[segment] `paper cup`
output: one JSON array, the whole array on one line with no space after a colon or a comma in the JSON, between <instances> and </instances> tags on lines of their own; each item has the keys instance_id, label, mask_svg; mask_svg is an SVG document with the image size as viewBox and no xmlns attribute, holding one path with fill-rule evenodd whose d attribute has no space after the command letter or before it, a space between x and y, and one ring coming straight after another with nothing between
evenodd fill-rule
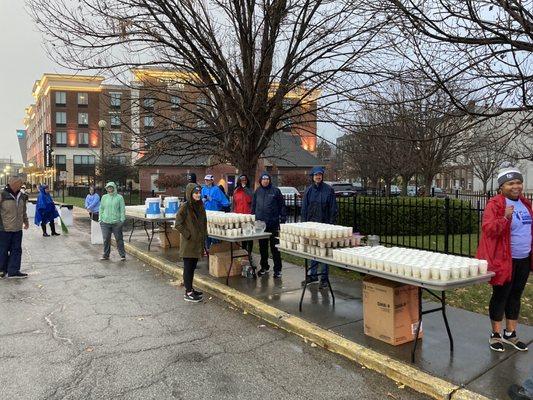
<instances>
[{"instance_id":1,"label":"paper cup","mask_svg":"<svg viewBox=\"0 0 533 400\"><path fill-rule=\"evenodd\" d=\"M394 274L398 274L398 263L394 261L393 260L390 264L390 270L391 268L390 272Z\"/></svg>"},{"instance_id":2,"label":"paper cup","mask_svg":"<svg viewBox=\"0 0 533 400\"><path fill-rule=\"evenodd\" d=\"M412 268L412 276L415 278L420 278L421 276L421 266L419 265L413 265Z\"/></svg>"},{"instance_id":3,"label":"paper cup","mask_svg":"<svg viewBox=\"0 0 533 400\"><path fill-rule=\"evenodd\" d=\"M451 275L452 279L460 279L461 277L461 269L462 268L454 266L456 267L451 267Z\"/></svg>"},{"instance_id":4,"label":"paper cup","mask_svg":"<svg viewBox=\"0 0 533 400\"><path fill-rule=\"evenodd\" d=\"M421 275L420 276L422 280L426 280L426 281L430 279L431 273L431 268L429 267L421 267L420 272Z\"/></svg>"},{"instance_id":5,"label":"paper cup","mask_svg":"<svg viewBox=\"0 0 533 400\"><path fill-rule=\"evenodd\" d=\"M445 267L440 269L440 280L445 281L446 281L450 280L451 274L451 269L447 267Z\"/></svg>"},{"instance_id":6,"label":"paper cup","mask_svg":"<svg viewBox=\"0 0 533 400\"><path fill-rule=\"evenodd\" d=\"M469 266L469 272L471 277L474 277L478 275L479 271L479 269L477 263L471 263Z\"/></svg>"},{"instance_id":7,"label":"paper cup","mask_svg":"<svg viewBox=\"0 0 533 400\"><path fill-rule=\"evenodd\" d=\"M410 264L404 264L404 270L403 272L404 276L409 277L413 276L412 275L412 265Z\"/></svg>"},{"instance_id":8,"label":"paper cup","mask_svg":"<svg viewBox=\"0 0 533 400\"><path fill-rule=\"evenodd\" d=\"M431 273L431 279L435 280L439 280L440 278L440 268L437 266L432 266L430 267Z\"/></svg>"},{"instance_id":9,"label":"paper cup","mask_svg":"<svg viewBox=\"0 0 533 400\"><path fill-rule=\"evenodd\" d=\"M479 273L482 275L483 275L487 274L488 268L488 262L485 260L478 260Z\"/></svg>"},{"instance_id":10,"label":"paper cup","mask_svg":"<svg viewBox=\"0 0 533 400\"><path fill-rule=\"evenodd\" d=\"M469 274L469 267L466 265L464 265L460 267L460 277L461 279L465 279L468 278Z\"/></svg>"}]
</instances>

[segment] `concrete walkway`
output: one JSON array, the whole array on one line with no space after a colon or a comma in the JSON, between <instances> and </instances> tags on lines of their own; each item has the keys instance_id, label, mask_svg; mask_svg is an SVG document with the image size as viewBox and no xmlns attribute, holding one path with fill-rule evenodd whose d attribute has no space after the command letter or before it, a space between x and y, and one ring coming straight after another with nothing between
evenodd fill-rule
<instances>
[{"instance_id":1,"label":"concrete walkway","mask_svg":"<svg viewBox=\"0 0 533 400\"><path fill-rule=\"evenodd\" d=\"M33 227L24 234L23 270L31 275L25 280L0 280L0 400L117 399L200 399L227 400L275 399L382 399L425 400L424 396L397 385L379 374L354 364L341 357L311 346L294 336L269 325L208 295L202 304L191 304L183 301L182 291L171 278L133 258L122 263L114 250L110 262L98 261L101 247L91 245L86 228L80 230L74 227L69 235L43 238L40 229Z\"/></svg>"},{"instance_id":2,"label":"concrete walkway","mask_svg":"<svg viewBox=\"0 0 533 400\"><path fill-rule=\"evenodd\" d=\"M533 367L532 351L522 353L508 347L504 353L495 353L488 348L488 338L490 331L489 321L486 316L456 308L448 307L447 312L455 344L455 351L451 353L443 321L440 313L428 314L424 316L424 324L425 336L420 342L417 350L415 366L425 372L493 399L508 399L506 392L509 385L523 382ZM298 309L304 271L301 267L284 263L282 280L275 280L269 275L256 280L239 277L230 278L230 286L271 306L314 323L321 327L341 335L357 343L410 365L411 343L399 346L392 346L364 335L363 330L363 314L360 282L332 276L332 284L337 302L334 307L329 292L319 290L316 285L308 287L301 314ZM153 246L150 253L178 263L177 249L163 250L157 246ZM131 244L148 253L145 232L136 231ZM518 330L521 339L531 346L533 342L533 327L521 325ZM205 260L199 264L198 274L208 275L208 269ZM226 280L222 278L211 278L222 283Z\"/></svg>"}]
</instances>

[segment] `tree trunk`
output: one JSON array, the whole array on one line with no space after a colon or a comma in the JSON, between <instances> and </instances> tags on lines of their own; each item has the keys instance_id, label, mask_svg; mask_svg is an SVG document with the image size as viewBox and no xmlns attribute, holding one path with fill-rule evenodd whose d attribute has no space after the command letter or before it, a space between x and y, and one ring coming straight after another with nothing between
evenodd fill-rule
<instances>
[{"instance_id":1,"label":"tree trunk","mask_svg":"<svg viewBox=\"0 0 533 400\"><path fill-rule=\"evenodd\" d=\"M409 175L409 177L401 175L402 180L402 184L401 191L402 196L407 196L408 187L410 178L411 178Z\"/></svg>"}]
</instances>

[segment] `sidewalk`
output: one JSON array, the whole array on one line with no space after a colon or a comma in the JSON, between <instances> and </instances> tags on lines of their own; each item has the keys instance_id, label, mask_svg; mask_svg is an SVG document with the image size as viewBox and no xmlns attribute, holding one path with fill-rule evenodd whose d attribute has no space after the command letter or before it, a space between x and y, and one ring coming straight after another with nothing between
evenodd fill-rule
<instances>
[{"instance_id":1,"label":"sidewalk","mask_svg":"<svg viewBox=\"0 0 533 400\"><path fill-rule=\"evenodd\" d=\"M521 353L506 346L506 351L502 353L491 352L488 345L490 326L486 316L447 306L447 313L456 349L451 353L441 313L425 314L424 325L425 336L418 344L415 367L429 374L493 399L508 399L506 391L511 384L523 382L531 368L533 359L530 351ZM316 285L309 286L305 295L302 312L298 312L298 305L301 294L301 282L304 277L303 268L284 262L282 279L274 281L271 274L255 280L238 277L230 277L229 286L266 304L315 324L329 331L336 333L357 344L376 351L395 360L411 366L410 357L413 343L397 346L392 346L364 335L363 330L363 313L361 297L361 283L338 277L332 277L331 282L337 300L334 307L328 291L319 291ZM137 230L132 239L131 245L144 253L159 257L174 263L179 261L176 249L164 250L154 244L148 254L145 233ZM531 347L533 341L533 327L521 325L518 329L521 339ZM225 278L213 278L208 275L208 268L205 259L200 263L196 273L221 283L225 283Z\"/></svg>"}]
</instances>

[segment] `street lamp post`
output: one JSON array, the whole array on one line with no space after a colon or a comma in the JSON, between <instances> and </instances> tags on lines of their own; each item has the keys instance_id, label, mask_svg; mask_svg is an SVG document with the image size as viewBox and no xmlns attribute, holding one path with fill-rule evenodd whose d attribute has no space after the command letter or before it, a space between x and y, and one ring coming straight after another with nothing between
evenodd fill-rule
<instances>
[{"instance_id":1,"label":"street lamp post","mask_svg":"<svg viewBox=\"0 0 533 400\"><path fill-rule=\"evenodd\" d=\"M101 139L100 143L101 147L101 159L100 166L103 165L104 161L104 136L105 130L107 127L107 122L103 119L98 122L98 123L101 133ZM102 189L105 184L103 177L102 178ZM95 180L95 187L96 185L96 178Z\"/></svg>"}]
</instances>

